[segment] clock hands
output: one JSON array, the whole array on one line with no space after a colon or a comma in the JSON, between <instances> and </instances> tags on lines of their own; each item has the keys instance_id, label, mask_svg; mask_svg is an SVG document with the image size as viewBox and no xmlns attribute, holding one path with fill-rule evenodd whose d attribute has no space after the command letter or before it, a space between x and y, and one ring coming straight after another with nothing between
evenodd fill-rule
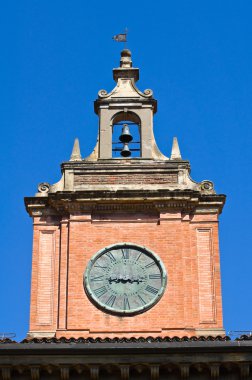
<instances>
[{"instance_id":1,"label":"clock hands","mask_svg":"<svg viewBox=\"0 0 252 380\"><path fill-rule=\"evenodd\" d=\"M144 277L140 277L138 278L134 277L130 277L125 275L126 276L114 277L109 277L108 280L111 285L112 282L119 283L123 283L123 284L127 283L127 282L132 284L133 283L135 282L139 284L140 283L144 281Z\"/></svg>"}]
</instances>

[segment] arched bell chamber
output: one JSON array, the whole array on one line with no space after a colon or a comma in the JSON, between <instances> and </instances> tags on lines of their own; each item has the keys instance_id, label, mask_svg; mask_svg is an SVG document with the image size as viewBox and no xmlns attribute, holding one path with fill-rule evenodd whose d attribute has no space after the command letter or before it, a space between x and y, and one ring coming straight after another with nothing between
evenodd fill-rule
<instances>
[{"instance_id":1,"label":"arched bell chamber","mask_svg":"<svg viewBox=\"0 0 252 380\"><path fill-rule=\"evenodd\" d=\"M112 150L113 154L113 158L121 157L126 158L132 157L132 158L140 156L140 133L139 128L141 127L137 123L129 121L121 121L113 124L113 143L112 141L113 146ZM121 129L120 135L118 135L119 131L119 126Z\"/></svg>"}]
</instances>

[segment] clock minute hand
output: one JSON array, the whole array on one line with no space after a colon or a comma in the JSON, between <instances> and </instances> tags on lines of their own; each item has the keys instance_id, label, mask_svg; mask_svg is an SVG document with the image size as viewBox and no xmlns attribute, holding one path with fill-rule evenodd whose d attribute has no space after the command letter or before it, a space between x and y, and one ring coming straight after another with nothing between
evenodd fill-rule
<instances>
[{"instance_id":1,"label":"clock minute hand","mask_svg":"<svg viewBox=\"0 0 252 380\"><path fill-rule=\"evenodd\" d=\"M121 278L113 277L115 278L109 277L108 280L111 285L112 282L119 283L126 283L128 282L132 284L132 283L137 282L139 284L141 282L143 282L143 279L141 278L134 279L130 278L123 278L119 277Z\"/></svg>"},{"instance_id":2,"label":"clock minute hand","mask_svg":"<svg viewBox=\"0 0 252 380\"><path fill-rule=\"evenodd\" d=\"M139 283L144 281L144 278L139 276L140 277L135 276L131 276L130 278L130 275L127 279L128 282L132 283L137 282L139 285Z\"/></svg>"}]
</instances>

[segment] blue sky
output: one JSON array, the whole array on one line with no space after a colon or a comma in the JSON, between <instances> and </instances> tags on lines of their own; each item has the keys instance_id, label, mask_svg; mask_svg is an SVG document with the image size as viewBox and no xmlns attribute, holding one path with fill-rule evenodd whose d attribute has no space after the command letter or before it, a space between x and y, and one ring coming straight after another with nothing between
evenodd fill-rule
<instances>
[{"instance_id":1,"label":"blue sky","mask_svg":"<svg viewBox=\"0 0 252 380\"><path fill-rule=\"evenodd\" d=\"M224 320L226 330L252 330L251 253L251 180L252 68L252 2L244 0L143 1L104 1L88 2L81 0L17 0L1 1L0 20L1 51L0 70L0 118L2 166L1 175L1 221L0 332L16 332L18 340L24 338L28 330L32 237L32 222L24 208L23 197L35 195L38 182L56 183L60 177L60 163L69 159L75 136L79 137L83 158L90 153L95 145L98 123L92 107L99 89L111 90L114 85L112 77L112 68L118 66L121 44L112 41L112 36L123 31L126 26L129 31L128 46L132 52L134 65L141 70L138 85L139 89L152 88L158 103L158 112L155 117L154 128L157 143L164 154L169 155L173 136L178 137L183 158L190 159L193 179L199 181L206 179L214 181L217 192L227 194L227 202L220 220L220 238Z\"/></svg>"}]
</instances>

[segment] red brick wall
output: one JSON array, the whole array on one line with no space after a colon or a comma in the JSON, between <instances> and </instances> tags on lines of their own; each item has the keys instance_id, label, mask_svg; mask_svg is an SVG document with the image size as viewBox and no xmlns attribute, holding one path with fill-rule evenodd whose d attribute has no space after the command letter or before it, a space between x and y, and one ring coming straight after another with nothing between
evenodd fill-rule
<instances>
[{"instance_id":1,"label":"red brick wall","mask_svg":"<svg viewBox=\"0 0 252 380\"><path fill-rule=\"evenodd\" d=\"M138 215L123 213L114 215L110 213L106 220L106 215L96 215L93 221L90 214L80 215L72 215L70 220L63 220L59 226L48 226L38 219L34 229L34 242L30 332L57 331L57 336L73 336L77 337L98 336L154 336L195 335L195 329L222 329L222 315L217 215L196 215L192 217L175 212L161 214L159 219L156 214L147 213ZM90 259L97 251L107 246L119 242L130 242L145 246L159 255L167 269L168 281L165 293L159 302L152 308L145 313L129 317L118 317L103 313L90 302L85 293L83 286L83 274ZM54 251L43 258L43 263L54 257L54 267L50 284L52 288L49 295L49 279L43 278L47 285L43 287L37 270L40 254L40 231L51 230L55 237L55 246ZM44 313L52 312L45 300L50 298L53 293L53 322L47 325L40 323L37 315L38 311L38 294L43 302L39 302L40 312L44 302ZM43 313L44 320L49 321L50 316L46 319ZM38 283L43 288L38 290Z\"/></svg>"},{"instance_id":2,"label":"red brick wall","mask_svg":"<svg viewBox=\"0 0 252 380\"><path fill-rule=\"evenodd\" d=\"M89 174L81 175L75 175L74 178L75 188L84 184L94 185L101 184L138 184L157 184L178 183L178 177L177 173L162 173L162 175L158 172L156 173L147 174L141 173L131 173L121 174L115 173L114 175L110 174L102 174L94 175L96 174L88 175Z\"/></svg>"}]
</instances>

